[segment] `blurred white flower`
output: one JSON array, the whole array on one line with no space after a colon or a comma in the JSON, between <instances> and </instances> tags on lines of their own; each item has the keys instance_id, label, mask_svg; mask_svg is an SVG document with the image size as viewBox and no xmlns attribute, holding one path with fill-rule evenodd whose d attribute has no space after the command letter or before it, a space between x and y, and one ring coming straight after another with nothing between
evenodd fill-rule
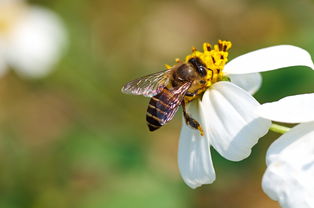
<instances>
[{"instance_id":1,"label":"blurred white flower","mask_svg":"<svg viewBox=\"0 0 314 208\"><path fill-rule=\"evenodd\" d=\"M67 39L66 31L62 21L56 14L49 10L38 6L31 6L20 0L0 0L0 75L5 73L9 66L16 70L17 73L26 77L41 77L47 75L52 70L54 66L60 58L65 47Z\"/></svg>"},{"instance_id":2,"label":"blurred white flower","mask_svg":"<svg viewBox=\"0 0 314 208\"><path fill-rule=\"evenodd\" d=\"M314 93L287 97L276 102L264 104L259 107L257 111L260 116L276 121L290 123L303 123L296 126L276 140L270 147L267 152L266 158L267 168L263 176L262 185L264 191L271 199L278 201L283 208L314 208L314 143Z\"/></svg>"},{"instance_id":3,"label":"blurred white flower","mask_svg":"<svg viewBox=\"0 0 314 208\"><path fill-rule=\"evenodd\" d=\"M197 99L191 102L187 107L188 112L199 122L204 129L205 136L201 136L199 132L188 127L183 118L183 126L181 132L179 144L178 160L180 172L186 184L193 188L206 184L212 183L215 179L215 173L211 158L210 149L211 144L224 158L233 161L239 161L245 159L250 155L252 147L257 143L259 138L266 134L271 124L270 120L262 118L256 115L255 111L256 107L260 105L251 95L260 87L262 78L258 72L268 71L290 66L295 66L302 65L314 68L310 55L304 50L295 46L285 45L280 45L254 51L238 57L227 63L223 71L225 76L231 77L231 82L221 81L214 83L204 94L201 100Z\"/></svg>"}]
</instances>

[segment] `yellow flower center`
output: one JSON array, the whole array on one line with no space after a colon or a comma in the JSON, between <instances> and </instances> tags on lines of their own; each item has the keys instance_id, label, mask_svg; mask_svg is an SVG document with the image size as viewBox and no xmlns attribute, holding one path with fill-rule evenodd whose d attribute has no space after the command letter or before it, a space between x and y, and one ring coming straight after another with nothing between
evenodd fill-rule
<instances>
[{"instance_id":1,"label":"yellow flower center","mask_svg":"<svg viewBox=\"0 0 314 208\"><path fill-rule=\"evenodd\" d=\"M223 70L224 66L228 60L227 58L228 56L228 50L231 48L232 44L230 41L223 41L219 40L217 45L216 43L213 47L212 47L210 43L204 43L203 45L203 49L204 53L199 51L194 48L192 48L192 54L186 56L185 61L187 62L192 58L199 58L205 65L208 71L207 72L206 78L207 84L208 87L214 83L223 79Z\"/></svg>"}]
</instances>

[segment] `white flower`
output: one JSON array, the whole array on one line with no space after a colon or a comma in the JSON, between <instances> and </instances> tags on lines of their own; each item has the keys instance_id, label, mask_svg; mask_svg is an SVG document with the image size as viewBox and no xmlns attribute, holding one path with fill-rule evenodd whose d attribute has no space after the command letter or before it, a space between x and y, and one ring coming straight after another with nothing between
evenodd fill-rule
<instances>
[{"instance_id":1,"label":"white flower","mask_svg":"<svg viewBox=\"0 0 314 208\"><path fill-rule=\"evenodd\" d=\"M268 149L266 158L267 168L263 177L262 186L265 193L271 198L279 202L282 207L287 208L314 208L314 119L314 93L287 97L282 99L277 102L269 103L260 106L257 111L259 115L272 120L289 123L301 123L277 139Z\"/></svg>"},{"instance_id":2,"label":"white flower","mask_svg":"<svg viewBox=\"0 0 314 208\"><path fill-rule=\"evenodd\" d=\"M261 75L257 72L267 71L292 66L302 65L314 68L310 55L304 50L295 46L285 45L280 45L254 51L236 58L227 63L224 69L224 74L231 78L231 82L221 81L214 83L204 94L201 100L197 99L191 102L188 106L188 111L192 117L199 121L204 130L205 136L201 136L199 132L188 127L183 118L183 126L181 132L179 144L178 160L180 172L186 184L192 188L196 188L204 184L211 184L215 179L215 173L211 159L210 148L211 144L226 160L239 161L244 159L250 155L252 147L257 143L259 138L266 134L271 124L270 120L258 117L255 113L256 107L260 105L251 95L261 86Z\"/></svg>"},{"instance_id":3,"label":"white flower","mask_svg":"<svg viewBox=\"0 0 314 208\"><path fill-rule=\"evenodd\" d=\"M59 59L65 46L66 40L66 34L65 29L61 20L56 14L49 10L36 6L30 6L21 0L1 0L0 3L0 75L5 73L9 66L15 69L18 74L28 77L41 77L48 74Z\"/></svg>"}]
</instances>

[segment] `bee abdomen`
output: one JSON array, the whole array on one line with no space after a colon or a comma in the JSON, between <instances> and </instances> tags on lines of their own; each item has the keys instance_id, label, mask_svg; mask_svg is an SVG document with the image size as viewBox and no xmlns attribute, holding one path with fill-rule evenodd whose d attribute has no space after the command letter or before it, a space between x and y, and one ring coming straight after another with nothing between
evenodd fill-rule
<instances>
[{"instance_id":1,"label":"bee abdomen","mask_svg":"<svg viewBox=\"0 0 314 208\"><path fill-rule=\"evenodd\" d=\"M150 131L153 131L161 127L165 123L164 116L162 115L166 114L167 107L164 104L163 106L163 102L156 96L152 97L149 103L146 115L147 124L149 128Z\"/></svg>"},{"instance_id":2,"label":"bee abdomen","mask_svg":"<svg viewBox=\"0 0 314 208\"><path fill-rule=\"evenodd\" d=\"M174 106L178 106L180 104L181 100L175 99L174 98L173 94L166 88L164 88L162 92L151 98L151 99L149 103L146 116L147 124L149 128L150 131L154 131L162 126L170 120L171 120L176 110L174 112Z\"/></svg>"}]
</instances>

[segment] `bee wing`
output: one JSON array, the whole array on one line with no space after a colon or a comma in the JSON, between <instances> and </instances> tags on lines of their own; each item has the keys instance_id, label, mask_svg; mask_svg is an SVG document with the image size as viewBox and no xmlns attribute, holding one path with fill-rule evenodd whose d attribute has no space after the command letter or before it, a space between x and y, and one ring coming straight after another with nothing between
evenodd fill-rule
<instances>
[{"instance_id":1,"label":"bee wing","mask_svg":"<svg viewBox=\"0 0 314 208\"><path fill-rule=\"evenodd\" d=\"M155 109L151 109L151 114L156 116L158 118L160 126L164 125L166 123L172 119L177 111L184 97L186 92L189 88L191 86L191 82L187 82L178 87L170 89L165 88L162 93L161 93L153 97L158 99L155 100L158 100L155 105L156 107ZM152 102L155 102L152 98Z\"/></svg>"},{"instance_id":2,"label":"bee wing","mask_svg":"<svg viewBox=\"0 0 314 208\"><path fill-rule=\"evenodd\" d=\"M169 70L163 71L147 75L147 76L142 77L135 80L131 81L122 87L121 91L126 94L143 95L147 97L151 97L161 92L167 84L168 84L171 73L171 69Z\"/></svg>"}]
</instances>

